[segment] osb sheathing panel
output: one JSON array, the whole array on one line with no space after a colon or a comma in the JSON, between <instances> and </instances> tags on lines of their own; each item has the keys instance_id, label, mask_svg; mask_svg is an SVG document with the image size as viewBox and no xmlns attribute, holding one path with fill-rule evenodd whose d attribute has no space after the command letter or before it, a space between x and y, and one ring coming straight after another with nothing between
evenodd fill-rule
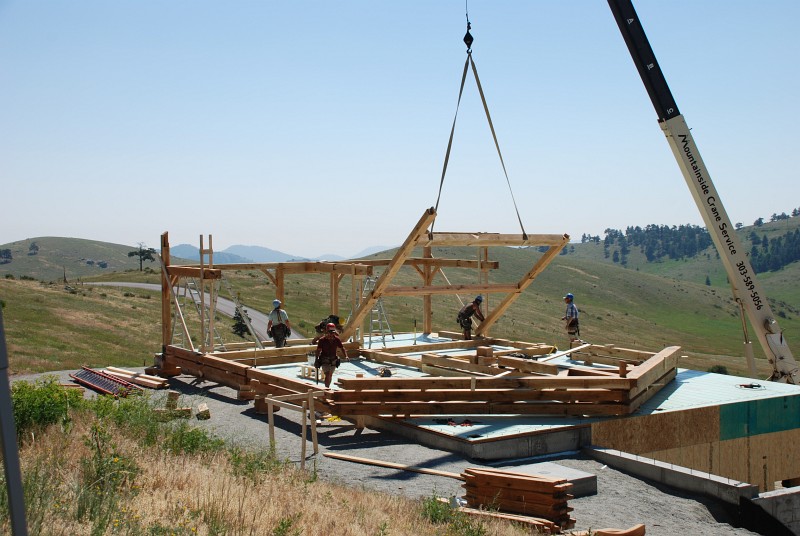
<instances>
[{"instance_id":1,"label":"osb sheathing panel","mask_svg":"<svg viewBox=\"0 0 800 536\"><path fill-rule=\"evenodd\" d=\"M792 454L796 445L800 443L800 429L722 441L713 441L646 452L633 452L644 457L756 485L764 492L775 489L775 482L800 476L800 458ZM611 448L626 450L616 446Z\"/></svg>"},{"instance_id":2,"label":"osb sheathing panel","mask_svg":"<svg viewBox=\"0 0 800 536\"><path fill-rule=\"evenodd\" d=\"M719 414L717 406L683 411L669 412L603 421L592 424L592 444L635 454L643 454L647 452L661 451L718 441L719 437Z\"/></svg>"}]
</instances>

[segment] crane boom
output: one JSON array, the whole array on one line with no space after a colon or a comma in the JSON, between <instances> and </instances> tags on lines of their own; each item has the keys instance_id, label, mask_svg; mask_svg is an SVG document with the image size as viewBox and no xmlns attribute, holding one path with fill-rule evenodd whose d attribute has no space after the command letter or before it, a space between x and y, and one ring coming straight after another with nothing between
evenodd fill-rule
<instances>
[{"instance_id":1,"label":"crane boom","mask_svg":"<svg viewBox=\"0 0 800 536\"><path fill-rule=\"evenodd\" d=\"M800 385L800 370L786 342L753 270L748 257L726 212L719 195L704 164L689 128L679 110L633 6L631 0L608 0L609 5L658 116L658 120L720 256L733 290L734 297L744 310L773 370L769 380Z\"/></svg>"}]
</instances>

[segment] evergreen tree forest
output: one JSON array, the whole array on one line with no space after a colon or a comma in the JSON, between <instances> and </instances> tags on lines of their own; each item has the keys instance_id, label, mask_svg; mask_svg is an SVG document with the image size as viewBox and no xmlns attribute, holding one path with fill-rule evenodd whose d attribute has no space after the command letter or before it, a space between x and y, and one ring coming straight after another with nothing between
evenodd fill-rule
<instances>
[{"instance_id":1,"label":"evergreen tree forest","mask_svg":"<svg viewBox=\"0 0 800 536\"><path fill-rule=\"evenodd\" d=\"M605 257L623 266L627 265L627 256L633 249L637 249L643 254L648 262L657 262L665 260L678 260L696 257L713 245L711 237L706 228L694 225L667 226L651 224L644 227L628 227L623 231L609 228L604 231L605 238L602 239ZM759 234L758 229L764 225L764 218L757 218L749 235L741 237L745 247L750 247L749 255L752 266L757 272L776 271L793 262L800 261L800 229L789 231L777 237L769 238L763 233ZM790 216L785 213L772 215L769 221L774 222L800 216L800 209L794 209ZM592 242L597 243L601 242L601 237L584 234L581 239L582 243ZM741 229L743 224L736 224L736 229Z\"/></svg>"}]
</instances>

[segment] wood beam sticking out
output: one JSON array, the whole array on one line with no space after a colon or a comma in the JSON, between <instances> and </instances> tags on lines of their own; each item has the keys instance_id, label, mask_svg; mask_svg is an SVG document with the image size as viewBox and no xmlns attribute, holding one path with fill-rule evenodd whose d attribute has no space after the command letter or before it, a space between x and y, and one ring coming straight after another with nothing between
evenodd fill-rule
<instances>
[{"instance_id":1,"label":"wood beam sticking out","mask_svg":"<svg viewBox=\"0 0 800 536\"><path fill-rule=\"evenodd\" d=\"M221 278L222 274L221 270L217 268L181 266L174 265L166 267L168 274L172 277L187 277L201 279L201 273L202 275L202 279L209 280L217 280Z\"/></svg>"},{"instance_id":2,"label":"wood beam sticking out","mask_svg":"<svg viewBox=\"0 0 800 536\"><path fill-rule=\"evenodd\" d=\"M241 263L219 264L214 266L214 270L256 270L264 272L271 270L276 270L281 267L285 274L328 273L335 273L349 275L354 271L358 275L371 275L373 271L373 267L359 262L332 262L318 261L316 262L294 262L272 263ZM187 265L183 268L197 268L193 265Z\"/></svg>"},{"instance_id":3,"label":"wood beam sticking out","mask_svg":"<svg viewBox=\"0 0 800 536\"><path fill-rule=\"evenodd\" d=\"M565 235L549 234L541 234L527 235L527 240L524 235L492 233L469 233L435 232L420 241L419 245L435 247L474 246L485 246L489 247L498 246L559 246L563 241Z\"/></svg>"}]
</instances>

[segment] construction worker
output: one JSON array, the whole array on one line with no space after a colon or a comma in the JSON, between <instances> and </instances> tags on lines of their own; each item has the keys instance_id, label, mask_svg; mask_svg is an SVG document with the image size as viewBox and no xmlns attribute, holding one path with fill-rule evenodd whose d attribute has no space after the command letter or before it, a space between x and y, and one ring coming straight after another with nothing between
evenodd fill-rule
<instances>
[{"instance_id":1,"label":"construction worker","mask_svg":"<svg viewBox=\"0 0 800 536\"><path fill-rule=\"evenodd\" d=\"M566 304L566 312L562 319L565 323L565 327L570 341L570 348L572 347L574 342L578 340L580 336L578 315L579 317L579 312L577 307L574 303L574 295L571 293L567 293L563 298Z\"/></svg>"},{"instance_id":2,"label":"construction worker","mask_svg":"<svg viewBox=\"0 0 800 536\"><path fill-rule=\"evenodd\" d=\"M281 348L285 346L286 340L291 334L291 328L287 312L281 309L282 302L276 298L273 302L273 308L268 317L268 335L274 339L276 348Z\"/></svg>"},{"instance_id":3,"label":"construction worker","mask_svg":"<svg viewBox=\"0 0 800 536\"><path fill-rule=\"evenodd\" d=\"M328 323L326 327L326 332L324 336L319 339L315 353L316 357L314 367L323 371L324 375L324 383L326 388L330 388L334 370L339 367L341 361L337 355L339 348L345 360L348 359L345 349L338 335L336 325L332 323Z\"/></svg>"},{"instance_id":4,"label":"construction worker","mask_svg":"<svg viewBox=\"0 0 800 536\"><path fill-rule=\"evenodd\" d=\"M478 295L472 302L463 306L459 312L457 318L457 322L461 325L463 332L464 340L471 340L472 319L470 318L474 315L478 320L483 321L485 320L484 316L480 308L483 299L481 295Z\"/></svg>"}]
</instances>

